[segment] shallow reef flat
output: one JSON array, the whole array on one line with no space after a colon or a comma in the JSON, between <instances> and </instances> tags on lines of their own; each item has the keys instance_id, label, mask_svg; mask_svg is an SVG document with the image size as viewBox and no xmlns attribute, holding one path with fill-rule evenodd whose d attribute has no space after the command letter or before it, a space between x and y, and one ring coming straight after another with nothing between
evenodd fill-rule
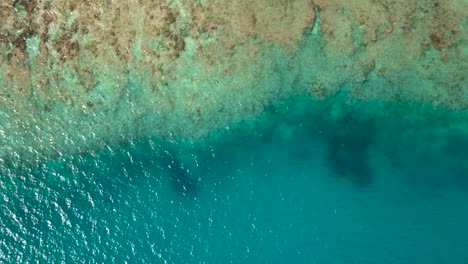
<instances>
[{"instance_id":1,"label":"shallow reef flat","mask_svg":"<svg viewBox=\"0 0 468 264\"><path fill-rule=\"evenodd\" d=\"M413 111L411 107L401 107L388 112L386 108L370 106L392 102L407 105L420 105L458 117L449 126L463 132L468 125L468 81L466 77L468 46L468 3L464 0L410 0L406 1L382 0L288 0L190 1L186 0L56 1L6 0L0 4L0 146L0 163L15 165L105 148L126 140L147 137L201 140L214 131L257 116L273 103L293 95L314 98L304 107L314 109L314 105L338 96L337 105L329 116L339 124L346 117L347 109L358 103L369 102L369 107L355 107L359 114L383 118L387 115L408 117L416 123L435 110ZM448 126L435 124L433 129L439 131ZM443 124L444 115L434 123Z\"/></svg>"}]
</instances>

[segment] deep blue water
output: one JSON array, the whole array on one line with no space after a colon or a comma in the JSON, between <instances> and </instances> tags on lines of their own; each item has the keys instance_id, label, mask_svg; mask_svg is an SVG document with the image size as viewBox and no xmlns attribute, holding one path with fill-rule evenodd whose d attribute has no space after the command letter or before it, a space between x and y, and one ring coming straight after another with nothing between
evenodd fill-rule
<instances>
[{"instance_id":1,"label":"deep blue water","mask_svg":"<svg viewBox=\"0 0 468 264\"><path fill-rule=\"evenodd\" d=\"M364 103L351 107L341 107L338 116L332 101L319 102L295 98L268 108L261 117L218 131L202 142L194 142L153 138L129 139L120 145L48 162L38 167L4 170L0 178L0 263L188 263L468 263L468 134L453 124L467 117L467 113L457 113L418 106ZM393 114L381 115L384 110Z\"/></svg>"}]
</instances>

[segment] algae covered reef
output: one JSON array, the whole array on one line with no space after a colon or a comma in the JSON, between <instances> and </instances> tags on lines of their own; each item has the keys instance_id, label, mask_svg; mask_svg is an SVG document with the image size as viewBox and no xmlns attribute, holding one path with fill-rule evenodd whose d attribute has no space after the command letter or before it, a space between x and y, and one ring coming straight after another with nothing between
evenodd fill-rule
<instances>
[{"instance_id":1,"label":"algae covered reef","mask_svg":"<svg viewBox=\"0 0 468 264\"><path fill-rule=\"evenodd\" d=\"M254 0L225 1L149 0L132 1L4 0L0 5L0 162L13 165L104 148L128 139L146 137L200 139L216 130L259 115L270 104L293 95L308 96L319 102L340 95L331 117L339 121L345 119L348 111L357 102L390 102L427 105L431 108L443 109L453 122L441 122L443 115L434 123L434 129L452 128L464 132L468 124L468 85L466 77L468 46L468 3L463 0L411 0L405 1L383 0L282 0L276 1ZM396 109L359 107L356 111L379 118L391 115L411 119L416 122L435 119L425 115L433 112L403 107Z\"/></svg>"}]
</instances>

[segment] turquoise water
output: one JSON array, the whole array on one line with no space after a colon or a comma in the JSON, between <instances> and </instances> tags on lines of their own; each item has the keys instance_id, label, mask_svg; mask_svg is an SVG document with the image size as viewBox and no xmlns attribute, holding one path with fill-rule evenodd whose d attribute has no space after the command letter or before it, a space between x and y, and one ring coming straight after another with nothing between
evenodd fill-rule
<instances>
[{"instance_id":1,"label":"turquoise water","mask_svg":"<svg viewBox=\"0 0 468 264\"><path fill-rule=\"evenodd\" d=\"M109 146L91 153L61 158L35 167L3 169L0 179L0 263L216 263L468 263L468 135L458 124L468 116L466 112L453 113L447 110L418 105L388 104L375 102L346 104L336 97L324 102L305 98L293 98L269 107L262 116L218 131L202 142L193 142L171 139L162 141L155 138L128 139L119 146Z\"/></svg>"}]
</instances>

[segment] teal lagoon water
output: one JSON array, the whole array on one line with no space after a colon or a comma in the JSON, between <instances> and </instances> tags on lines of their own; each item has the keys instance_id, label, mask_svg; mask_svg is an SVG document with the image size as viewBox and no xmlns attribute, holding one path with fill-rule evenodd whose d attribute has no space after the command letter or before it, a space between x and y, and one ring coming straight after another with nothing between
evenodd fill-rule
<instances>
[{"instance_id":1,"label":"teal lagoon water","mask_svg":"<svg viewBox=\"0 0 468 264\"><path fill-rule=\"evenodd\" d=\"M0 179L0 263L323 263L468 263L468 134L457 125L459 120L466 120L467 114L417 105L400 105L380 103L356 103L350 106L338 103L336 98L319 102L305 98L294 98L267 108L261 117L216 132L202 142L150 138L130 139L118 146L106 147L97 151L50 161L37 167L3 169Z\"/></svg>"}]
</instances>

